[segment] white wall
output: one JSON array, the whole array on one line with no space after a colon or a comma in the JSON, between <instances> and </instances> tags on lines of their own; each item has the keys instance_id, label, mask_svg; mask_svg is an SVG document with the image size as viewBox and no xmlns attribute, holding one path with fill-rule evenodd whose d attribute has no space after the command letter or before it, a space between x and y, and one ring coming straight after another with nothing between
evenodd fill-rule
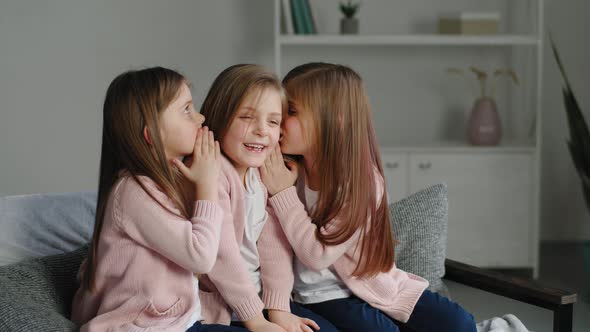
<instances>
[{"instance_id":1,"label":"white wall","mask_svg":"<svg viewBox=\"0 0 590 332\"><path fill-rule=\"evenodd\" d=\"M90 190L96 187L100 149L102 103L107 86L116 75L125 70L155 65L160 65L179 70L193 82L197 106L215 76L224 68L237 62L259 62L272 68L272 8L267 0L227 0L205 1L181 0L168 1L150 0L101 1L83 0L60 0L44 1L22 0L2 0L0 4L0 195L38 192Z\"/></svg>"},{"instance_id":2,"label":"white wall","mask_svg":"<svg viewBox=\"0 0 590 332\"><path fill-rule=\"evenodd\" d=\"M186 74L194 83L193 93L198 104L217 73L228 65L240 62L256 62L273 68L272 19L272 0L172 0L168 1L146 0L104 1L74 0L35 1L31 0L5 0L0 3L0 195L55 191L93 190L96 186L100 145L102 101L108 84L118 73L128 69L157 65L170 67ZM590 239L590 217L582 200L579 183L565 145L567 130L560 92L561 80L547 46L545 56L543 106L544 112L542 190L542 238L552 240ZM585 41L585 33L590 30L590 2L586 0L547 0L546 23L558 43L573 86L583 109L590 115L590 93L585 84L590 76L590 44ZM394 109L381 99L389 97L391 91L415 90L423 84L415 80L403 81L388 80L390 74L372 77L368 73L367 84L373 95L380 141L385 144L397 141L391 119ZM404 9L374 12L375 6L394 6L387 0L370 0L363 3L361 19L387 23L372 25L376 30L415 31L431 31L429 16L414 24L405 19ZM374 63L391 61L392 50L370 51L365 65L359 65L359 71L374 72ZM409 49L394 50L394 55L405 61L424 61L425 56L417 56ZM426 102L420 98L396 100L397 109L416 109L416 102ZM425 1L399 1L399 6L418 12ZM318 23L319 30L336 33L335 22ZM366 53L357 50L343 56L357 63ZM433 90L449 81L441 74L427 88ZM457 97L448 94L455 87L449 87L429 102ZM462 130L442 126L435 135L451 135ZM421 71L442 71L447 64L433 64ZM444 57L453 58L452 49L432 50ZM399 64L383 70L390 72L409 71ZM493 56L462 49L476 57ZM310 57L305 51L294 50L295 56ZM446 123L436 118L433 123ZM418 76L420 72L403 74Z\"/></svg>"}]
</instances>

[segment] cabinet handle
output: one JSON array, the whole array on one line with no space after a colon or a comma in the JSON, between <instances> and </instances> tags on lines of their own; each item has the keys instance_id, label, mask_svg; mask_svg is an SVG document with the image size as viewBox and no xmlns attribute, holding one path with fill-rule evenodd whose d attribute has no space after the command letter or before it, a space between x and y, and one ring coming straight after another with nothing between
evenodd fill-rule
<instances>
[{"instance_id":1,"label":"cabinet handle","mask_svg":"<svg viewBox=\"0 0 590 332\"><path fill-rule=\"evenodd\" d=\"M422 163L419 163L418 168L422 170L426 170L431 168L431 164L430 162L424 163L420 162Z\"/></svg>"},{"instance_id":2,"label":"cabinet handle","mask_svg":"<svg viewBox=\"0 0 590 332\"><path fill-rule=\"evenodd\" d=\"M386 162L385 166L386 166L387 169L397 169L399 167L399 163L397 162Z\"/></svg>"}]
</instances>

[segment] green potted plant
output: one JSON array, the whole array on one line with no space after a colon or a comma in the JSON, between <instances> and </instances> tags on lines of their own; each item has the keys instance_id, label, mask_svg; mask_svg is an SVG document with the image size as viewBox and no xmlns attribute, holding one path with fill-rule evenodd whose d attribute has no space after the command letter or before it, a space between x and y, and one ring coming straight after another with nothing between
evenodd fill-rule
<instances>
[{"instance_id":1,"label":"green potted plant","mask_svg":"<svg viewBox=\"0 0 590 332\"><path fill-rule=\"evenodd\" d=\"M554 42L550 37L551 45L555 59L565 84L562 88L562 91L569 130L570 137L567 141L567 145L574 165L581 182L583 195L586 206L590 211L590 132L584 116L574 95L562 62ZM584 256L589 288L590 288L590 241L584 241L583 246ZM590 300L590 292L586 295Z\"/></svg>"},{"instance_id":2,"label":"green potted plant","mask_svg":"<svg viewBox=\"0 0 590 332\"><path fill-rule=\"evenodd\" d=\"M360 2L354 2L351 0L346 1L348 2L340 2L339 6L340 10L344 16L340 22L340 28L341 34L357 34L359 29L359 24L358 20L355 16L358 11L360 6Z\"/></svg>"},{"instance_id":3,"label":"green potted plant","mask_svg":"<svg viewBox=\"0 0 590 332\"><path fill-rule=\"evenodd\" d=\"M493 78L490 90L489 92L487 88L488 79L490 75L485 71L474 66L468 68L475 75L479 85L479 93L474 103L469 120L468 131L468 137L471 144L476 145L485 145L490 146L497 145L501 139L501 122L494 97L497 78L503 76L510 77L515 84L518 85L518 78L515 72L510 69L496 69L493 73ZM448 73L455 74L464 75L464 70L457 68L449 68Z\"/></svg>"}]
</instances>

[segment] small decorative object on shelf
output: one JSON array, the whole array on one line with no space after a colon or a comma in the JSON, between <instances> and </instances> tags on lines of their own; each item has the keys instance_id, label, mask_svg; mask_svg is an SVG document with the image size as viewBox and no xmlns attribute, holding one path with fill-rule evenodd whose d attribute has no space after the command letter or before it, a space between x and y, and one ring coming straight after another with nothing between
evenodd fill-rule
<instances>
[{"instance_id":1,"label":"small decorative object on shelf","mask_svg":"<svg viewBox=\"0 0 590 332\"><path fill-rule=\"evenodd\" d=\"M358 34L359 28L359 21L355 16L360 6L360 2L352 2L352 0L348 0L347 2L343 3L341 2L339 6L340 10L344 16L340 22L340 28L341 34Z\"/></svg>"},{"instance_id":2,"label":"small decorative object on shelf","mask_svg":"<svg viewBox=\"0 0 590 332\"><path fill-rule=\"evenodd\" d=\"M439 17L438 28L440 34L480 35L489 35L498 34L499 29L500 13L496 12L458 12L454 13L443 14Z\"/></svg>"},{"instance_id":3,"label":"small decorative object on shelf","mask_svg":"<svg viewBox=\"0 0 590 332\"><path fill-rule=\"evenodd\" d=\"M486 90L487 86L488 72L472 66L468 69L474 73L479 84L480 90L479 96L475 101L470 116L468 128L468 137L471 144L485 146L494 146L500 143L502 134L501 123L496 103L494 99L495 85L495 79L500 76L507 76L512 78L513 82L518 85L518 78L515 72L510 69L498 69L494 71L492 85L489 95ZM447 70L450 73L464 75L463 69L451 68Z\"/></svg>"},{"instance_id":4,"label":"small decorative object on shelf","mask_svg":"<svg viewBox=\"0 0 590 332\"><path fill-rule=\"evenodd\" d=\"M311 7L309 0L281 0L282 22L283 33L287 35L297 34L300 35L317 34L317 31Z\"/></svg>"}]
</instances>

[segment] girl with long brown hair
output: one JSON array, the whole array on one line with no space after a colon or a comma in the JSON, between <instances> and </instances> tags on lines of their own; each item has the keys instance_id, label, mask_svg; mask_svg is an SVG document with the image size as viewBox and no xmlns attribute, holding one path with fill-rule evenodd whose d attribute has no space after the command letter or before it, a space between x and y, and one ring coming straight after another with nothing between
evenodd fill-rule
<instances>
[{"instance_id":1,"label":"girl with long brown hair","mask_svg":"<svg viewBox=\"0 0 590 332\"><path fill-rule=\"evenodd\" d=\"M214 131L223 155L221 162L221 175L219 181L219 201L224 211L221 239L217 260L212 270L200 279L201 295L203 302L203 314L205 322L223 324L242 324L250 330L256 332L288 332L311 331L320 327L323 332L337 331L329 322L310 311L292 306L290 299L293 284L292 251L274 215L267 204L268 193L261 181L258 169L278 143L282 116L287 104L281 83L275 75L259 65L249 64L238 64L223 70L214 81L202 105L201 112L206 118L205 124ZM264 316L265 308L268 314Z\"/></svg>"},{"instance_id":2,"label":"girl with long brown hair","mask_svg":"<svg viewBox=\"0 0 590 332\"><path fill-rule=\"evenodd\" d=\"M387 204L383 172L368 99L361 77L355 71L345 66L325 63L310 63L293 68L282 80L290 102L282 126L282 140L261 168L262 178L271 196L270 203L296 255L295 265L294 299L305 307L328 319L341 331L452 331L459 332L476 331L473 317L456 304L441 296L426 290L428 283L425 279L397 269L394 262L394 243ZM281 152L290 155L295 155L298 160L284 162Z\"/></svg>"},{"instance_id":3,"label":"girl with long brown hair","mask_svg":"<svg viewBox=\"0 0 590 332\"><path fill-rule=\"evenodd\" d=\"M217 200L217 184L219 171L220 149L210 130L201 127L205 117L195 111L187 80L177 72L164 68L157 67L125 72L114 79L107 90L103 110L103 129L96 220L88 257L80 269L81 285L74 298L72 308L72 320L81 326L81 331L184 331L199 332L246 331L235 327L201 325L197 274L209 272L214 264L219 243L223 211Z\"/></svg>"}]
</instances>

